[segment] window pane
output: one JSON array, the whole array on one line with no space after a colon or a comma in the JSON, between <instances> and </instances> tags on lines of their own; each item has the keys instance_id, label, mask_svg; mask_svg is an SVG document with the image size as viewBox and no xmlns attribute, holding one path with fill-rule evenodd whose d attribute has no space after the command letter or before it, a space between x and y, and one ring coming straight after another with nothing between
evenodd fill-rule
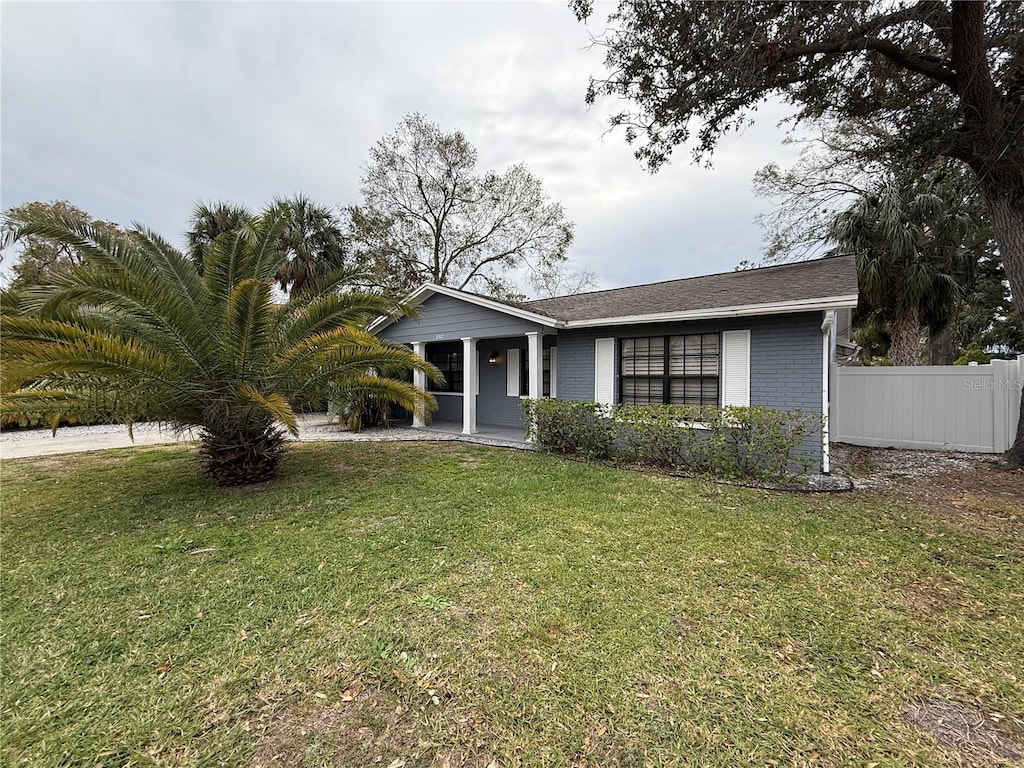
<instances>
[{"instance_id":1,"label":"window pane","mask_svg":"<svg viewBox=\"0 0 1024 768\"><path fill-rule=\"evenodd\" d=\"M659 378L651 379L636 378L623 379L622 386L622 403L627 404L633 404L640 405L663 402L663 379Z\"/></svg>"},{"instance_id":2,"label":"window pane","mask_svg":"<svg viewBox=\"0 0 1024 768\"><path fill-rule=\"evenodd\" d=\"M622 341L621 365L622 375L663 375L665 370L664 349L664 337L651 337L649 338L627 339Z\"/></svg>"},{"instance_id":3,"label":"window pane","mask_svg":"<svg viewBox=\"0 0 1024 768\"><path fill-rule=\"evenodd\" d=\"M676 379L671 380L670 395L670 403L684 405L695 405L718 406L718 378L696 378Z\"/></svg>"},{"instance_id":4,"label":"window pane","mask_svg":"<svg viewBox=\"0 0 1024 768\"><path fill-rule=\"evenodd\" d=\"M701 405L718 406L718 378L706 378L702 380L702 388Z\"/></svg>"},{"instance_id":5,"label":"window pane","mask_svg":"<svg viewBox=\"0 0 1024 768\"><path fill-rule=\"evenodd\" d=\"M542 397L550 397L551 363L551 359L550 348L544 348L542 354Z\"/></svg>"},{"instance_id":6,"label":"window pane","mask_svg":"<svg viewBox=\"0 0 1024 768\"><path fill-rule=\"evenodd\" d=\"M704 334L702 340L702 364L700 373L705 376L717 376L719 372L719 349L720 343L718 334Z\"/></svg>"},{"instance_id":7,"label":"window pane","mask_svg":"<svg viewBox=\"0 0 1024 768\"><path fill-rule=\"evenodd\" d=\"M445 377L446 381L444 385L438 385L428 381L428 389L432 391L451 392L462 392L463 388L462 359L462 352L442 349L435 349L427 351L427 360L436 366Z\"/></svg>"},{"instance_id":8,"label":"window pane","mask_svg":"<svg viewBox=\"0 0 1024 768\"><path fill-rule=\"evenodd\" d=\"M669 371L670 375L681 375L685 372L684 343L684 337L680 336L676 336L669 339Z\"/></svg>"},{"instance_id":9,"label":"window pane","mask_svg":"<svg viewBox=\"0 0 1024 768\"><path fill-rule=\"evenodd\" d=\"M669 374L675 376L681 375L692 376L709 376L718 374L718 334L704 334L700 335L677 336L670 338L670 357Z\"/></svg>"}]
</instances>

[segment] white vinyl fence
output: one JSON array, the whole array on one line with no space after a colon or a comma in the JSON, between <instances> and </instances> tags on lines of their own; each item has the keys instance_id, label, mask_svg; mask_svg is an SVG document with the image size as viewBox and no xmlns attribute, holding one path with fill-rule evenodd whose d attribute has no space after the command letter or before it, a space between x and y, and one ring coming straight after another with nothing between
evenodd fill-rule
<instances>
[{"instance_id":1,"label":"white vinyl fence","mask_svg":"<svg viewBox=\"0 0 1024 768\"><path fill-rule=\"evenodd\" d=\"M988 365L968 366L874 367L832 367L830 440L866 446L954 450L997 454L1008 449L1013 441L1020 412L1021 389L1024 378L1024 354L1011 361L994 360Z\"/></svg>"}]
</instances>

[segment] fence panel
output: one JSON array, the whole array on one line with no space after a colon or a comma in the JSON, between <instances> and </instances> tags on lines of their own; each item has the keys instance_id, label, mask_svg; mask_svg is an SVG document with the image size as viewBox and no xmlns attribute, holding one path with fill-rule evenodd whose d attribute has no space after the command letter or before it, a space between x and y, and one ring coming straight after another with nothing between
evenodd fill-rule
<instances>
[{"instance_id":1,"label":"fence panel","mask_svg":"<svg viewBox=\"0 0 1024 768\"><path fill-rule=\"evenodd\" d=\"M993 453L1003 452L1012 444L1019 415L1024 359L1022 354L1016 361L994 361L989 365L969 366L874 367L833 367L830 426L832 440L866 446L953 450Z\"/></svg>"}]
</instances>

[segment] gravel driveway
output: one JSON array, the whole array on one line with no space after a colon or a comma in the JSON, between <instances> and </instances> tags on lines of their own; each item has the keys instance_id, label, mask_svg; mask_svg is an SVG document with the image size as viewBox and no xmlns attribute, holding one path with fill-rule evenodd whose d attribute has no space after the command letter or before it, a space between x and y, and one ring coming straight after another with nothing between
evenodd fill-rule
<instances>
[{"instance_id":1,"label":"gravel driveway","mask_svg":"<svg viewBox=\"0 0 1024 768\"><path fill-rule=\"evenodd\" d=\"M62 427L54 434L48 429L17 430L0 432L0 459L9 459L149 445L192 442L197 438L192 429L180 434L160 423L149 422L133 425L134 442L125 425L107 425ZM459 441L522 449L528 446L522 441L505 440L481 435L467 436L448 432L397 427L386 429L369 429L358 433L343 430L335 423L331 423L324 413L304 414L299 417L299 441Z\"/></svg>"}]
</instances>

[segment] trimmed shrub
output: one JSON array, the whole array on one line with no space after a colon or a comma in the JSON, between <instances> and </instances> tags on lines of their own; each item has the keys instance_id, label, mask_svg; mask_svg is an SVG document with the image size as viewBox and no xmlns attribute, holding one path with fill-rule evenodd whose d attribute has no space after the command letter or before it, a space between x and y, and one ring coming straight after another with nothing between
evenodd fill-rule
<instances>
[{"instance_id":1,"label":"trimmed shrub","mask_svg":"<svg viewBox=\"0 0 1024 768\"><path fill-rule=\"evenodd\" d=\"M698 473L712 473L715 448L711 427L719 417L717 409L704 407L665 405L620 405L615 408L615 418L619 425L621 444L633 461L665 468L687 467Z\"/></svg>"},{"instance_id":2,"label":"trimmed shrub","mask_svg":"<svg viewBox=\"0 0 1024 768\"><path fill-rule=\"evenodd\" d=\"M528 426L528 437L539 447L551 453L580 455L589 459L604 460L613 458L617 434L617 429L603 406L596 403L546 399L538 400L524 399L523 404L525 422Z\"/></svg>"},{"instance_id":3,"label":"trimmed shrub","mask_svg":"<svg viewBox=\"0 0 1024 768\"><path fill-rule=\"evenodd\" d=\"M668 405L604 406L596 403L552 400L528 401L523 402L530 438L542 450L558 454L579 455L587 458L637 463L730 479L785 480L800 472L807 472L817 460L805 450L821 431L820 416L796 410L786 411L754 406L717 408Z\"/></svg>"}]
</instances>

